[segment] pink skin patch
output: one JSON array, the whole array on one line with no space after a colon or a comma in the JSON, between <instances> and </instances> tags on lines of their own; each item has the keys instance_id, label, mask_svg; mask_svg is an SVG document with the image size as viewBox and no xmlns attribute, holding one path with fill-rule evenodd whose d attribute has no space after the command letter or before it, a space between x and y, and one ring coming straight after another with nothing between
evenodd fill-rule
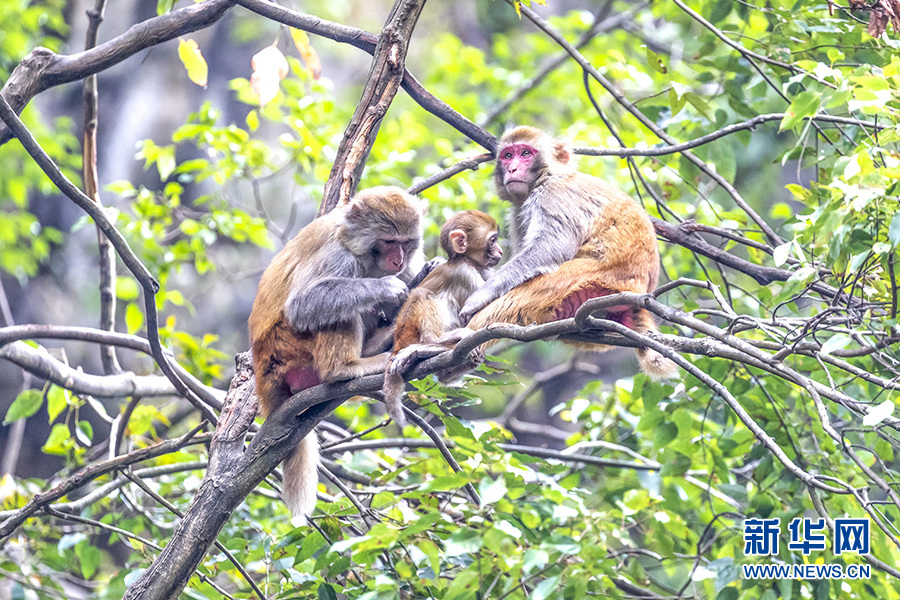
<instances>
[{"instance_id":1,"label":"pink skin patch","mask_svg":"<svg viewBox=\"0 0 900 600\"><path fill-rule=\"evenodd\" d=\"M318 385L322 382L316 370L311 367L305 367L303 368L295 368L288 370L285 376L285 382L291 391L293 393Z\"/></svg>"},{"instance_id":2,"label":"pink skin patch","mask_svg":"<svg viewBox=\"0 0 900 600\"><path fill-rule=\"evenodd\" d=\"M520 182L527 183L528 173L537 151L533 146L523 143L516 143L504 147L500 152L497 159L503 168L503 185L515 182Z\"/></svg>"},{"instance_id":3,"label":"pink skin patch","mask_svg":"<svg viewBox=\"0 0 900 600\"><path fill-rule=\"evenodd\" d=\"M590 299L610 295L613 291L600 286L594 286L583 288L565 297L562 303L554 312L555 321L574 317L575 313L584 303ZM633 323L632 314L632 307L625 305L618 305L605 308L605 318L611 320L621 323L627 327L631 328Z\"/></svg>"},{"instance_id":4,"label":"pink skin patch","mask_svg":"<svg viewBox=\"0 0 900 600\"><path fill-rule=\"evenodd\" d=\"M377 240L378 250L382 259L382 263L381 267L390 272L398 273L404 268L404 252L402 242L398 240Z\"/></svg>"}]
</instances>

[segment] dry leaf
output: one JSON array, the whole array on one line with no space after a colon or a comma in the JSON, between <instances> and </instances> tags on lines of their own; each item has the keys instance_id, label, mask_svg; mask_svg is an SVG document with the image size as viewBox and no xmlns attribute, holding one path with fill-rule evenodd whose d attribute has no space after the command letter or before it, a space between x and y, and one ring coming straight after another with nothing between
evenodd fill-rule
<instances>
[{"instance_id":1,"label":"dry leaf","mask_svg":"<svg viewBox=\"0 0 900 600\"><path fill-rule=\"evenodd\" d=\"M289 28L291 36L297 49L314 79L318 79L321 74L321 63L317 53L310 43L308 35L303 31L292 27Z\"/></svg>"},{"instance_id":2,"label":"dry leaf","mask_svg":"<svg viewBox=\"0 0 900 600\"><path fill-rule=\"evenodd\" d=\"M273 73L266 71L257 71L252 74L250 78L251 88L257 96L258 101L261 107L265 106L275 98L279 90L279 78Z\"/></svg>"},{"instance_id":3,"label":"dry leaf","mask_svg":"<svg viewBox=\"0 0 900 600\"><path fill-rule=\"evenodd\" d=\"M271 45L256 53L251 60L251 66L255 72L270 72L276 75L279 80L284 79L290 70L286 59L283 54L275 45Z\"/></svg>"},{"instance_id":4,"label":"dry leaf","mask_svg":"<svg viewBox=\"0 0 900 600\"><path fill-rule=\"evenodd\" d=\"M273 44L256 53L252 58L251 65L254 71L250 78L251 88L257 96L260 106L264 106L274 99L278 92L280 81L286 77L289 71L289 66L282 52Z\"/></svg>"},{"instance_id":5,"label":"dry leaf","mask_svg":"<svg viewBox=\"0 0 900 600\"><path fill-rule=\"evenodd\" d=\"M179 58L185 67L190 80L196 84L203 87L207 86L208 76L208 66L202 54L196 41L191 38L186 40L179 40L178 54Z\"/></svg>"}]
</instances>

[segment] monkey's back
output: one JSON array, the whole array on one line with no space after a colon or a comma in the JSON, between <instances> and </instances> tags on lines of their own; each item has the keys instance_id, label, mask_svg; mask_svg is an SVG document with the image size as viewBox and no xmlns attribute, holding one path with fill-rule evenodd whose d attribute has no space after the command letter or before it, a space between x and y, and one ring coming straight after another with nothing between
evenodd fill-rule
<instances>
[{"instance_id":1,"label":"monkey's back","mask_svg":"<svg viewBox=\"0 0 900 600\"><path fill-rule=\"evenodd\" d=\"M265 416L272 412L285 399L291 395L291 389L303 389L321 382L313 366L314 334L296 331L285 317L284 308L297 272L303 265L299 264L299 258L305 256L315 256L317 249L326 246L332 236L334 226L327 215L313 221L303 228L276 255L262 275L248 322L249 337L261 413Z\"/></svg>"},{"instance_id":2,"label":"monkey's back","mask_svg":"<svg viewBox=\"0 0 900 600\"><path fill-rule=\"evenodd\" d=\"M459 326L459 312L466 299L485 281L475 269L464 262L447 262L436 267L410 294L397 315L393 349L394 353L415 343L436 343L442 335Z\"/></svg>"},{"instance_id":3,"label":"monkey's back","mask_svg":"<svg viewBox=\"0 0 900 600\"><path fill-rule=\"evenodd\" d=\"M578 172L561 178L557 185L576 191L571 197L583 206L573 206L569 209L591 215L590 226L584 231L583 242L574 258L592 258L598 261L597 269L608 276L610 288L645 293L652 291L657 286L659 274L659 253L655 230L646 211L635 199L604 180L591 175Z\"/></svg>"}]
</instances>

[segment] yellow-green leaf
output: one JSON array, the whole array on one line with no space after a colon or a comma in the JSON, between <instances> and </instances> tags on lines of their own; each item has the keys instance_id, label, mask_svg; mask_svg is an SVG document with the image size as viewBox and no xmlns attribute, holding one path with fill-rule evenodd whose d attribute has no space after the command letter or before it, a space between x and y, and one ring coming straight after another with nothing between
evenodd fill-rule
<instances>
[{"instance_id":1,"label":"yellow-green leaf","mask_svg":"<svg viewBox=\"0 0 900 600\"><path fill-rule=\"evenodd\" d=\"M179 40L178 54L179 58L185 67L190 80L196 84L203 87L207 86L208 76L208 66L202 54L196 41L192 39Z\"/></svg>"}]
</instances>

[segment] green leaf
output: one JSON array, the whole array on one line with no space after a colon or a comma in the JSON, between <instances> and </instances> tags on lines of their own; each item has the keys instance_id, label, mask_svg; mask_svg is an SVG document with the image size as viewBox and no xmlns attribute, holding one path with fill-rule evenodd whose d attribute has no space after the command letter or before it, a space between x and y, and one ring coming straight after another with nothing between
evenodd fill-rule
<instances>
[{"instance_id":1,"label":"green leaf","mask_svg":"<svg viewBox=\"0 0 900 600\"><path fill-rule=\"evenodd\" d=\"M170 11L173 7L176 1L177 0L157 0L157 14L160 15L164 14Z\"/></svg>"},{"instance_id":2,"label":"green leaf","mask_svg":"<svg viewBox=\"0 0 900 600\"><path fill-rule=\"evenodd\" d=\"M454 577L443 596L443 600L459 600L475 598L479 587L480 575L476 567L479 563L474 564Z\"/></svg>"},{"instance_id":3,"label":"green leaf","mask_svg":"<svg viewBox=\"0 0 900 600\"><path fill-rule=\"evenodd\" d=\"M478 492L481 499L481 508L487 505L492 504L504 497L507 491L507 486L504 477L499 477L495 480L487 477L480 481Z\"/></svg>"},{"instance_id":4,"label":"green leaf","mask_svg":"<svg viewBox=\"0 0 900 600\"><path fill-rule=\"evenodd\" d=\"M815 115L820 105L822 93L808 90L798 94L790 104L780 125L779 131L783 131L787 129L794 129L804 121L804 119Z\"/></svg>"},{"instance_id":5,"label":"green leaf","mask_svg":"<svg viewBox=\"0 0 900 600\"><path fill-rule=\"evenodd\" d=\"M56 424L53 427L49 436L42 449L43 452L50 455L57 455L62 456L66 455L68 450L71 446L69 428L63 424Z\"/></svg>"},{"instance_id":6,"label":"green leaf","mask_svg":"<svg viewBox=\"0 0 900 600\"><path fill-rule=\"evenodd\" d=\"M529 596L530 600L544 600L549 597L553 591L557 588L561 577L560 575L555 575L557 576L550 577L540 582L534 589L531 595Z\"/></svg>"},{"instance_id":7,"label":"green leaf","mask_svg":"<svg viewBox=\"0 0 900 600\"><path fill-rule=\"evenodd\" d=\"M90 580L93 576L100 564L102 556L100 550L93 545L87 542L83 542L75 546L75 553L79 560L81 568L82 575L86 580Z\"/></svg>"},{"instance_id":8,"label":"green leaf","mask_svg":"<svg viewBox=\"0 0 900 600\"><path fill-rule=\"evenodd\" d=\"M28 389L20 393L8 409L3 424L7 425L20 419L27 418L37 413L43 403L43 395L40 390Z\"/></svg>"},{"instance_id":9,"label":"green leaf","mask_svg":"<svg viewBox=\"0 0 900 600\"><path fill-rule=\"evenodd\" d=\"M892 247L897 247L900 242L900 210L893 215L889 228L888 234Z\"/></svg>"},{"instance_id":10,"label":"green leaf","mask_svg":"<svg viewBox=\"0 0 900 600\"><path fill-rule=\"evenodd\" d=\"M129 334L134 334L143 326L144 320L143 314L135 303L129 303L126 308L125 319L126 327Z\"/></svg>"},{"instance_id":11,"label":"green leaf","mask_svg":"<svg viewBox=\"0 0 900 600\"><path fill-rule=\"evenodd\" d=\"M139 296L140 289L137 283L133 278L124 276L118 276L116 279L115 289L116 297L121 300L126 302L134 300Z\"/></svg>"},{"instance_id":12,"label":"green leaf","mask_svg":"<svg viewBox=\"0 0 900 600\"><path fill-rule=\"evenodd\" d=\"M69 391L52 384L47 393L47 404L49 423L52 423L69 405Z\"/></svg>"},{"instance_id":13,"label":"green leaf","mask_svg":"<svg viewBox=\"0 0 900 600\"><path fill-rule=\"evenodd\" d=\"M458 530L451 535L445 542L445 557L459 556L473 553L480 549L483 541L481 536L475 531L469 530Z\"/></svg>"},{"instance_id":14,"label":"green leaf","mask_svg":"<svg viewBox=\"0 0 900 600\"><path fill-rule=\"evenodd\" d=\"M325 583L320 585L317 589L317 596L318 600L337 600L337 595L333 587L329 584Z\"/></svg>"},{"instance_id":15,"label":"green leaf","mask_svg":"<svg viewBox=\"0 0 900 600\"><path fill-rule=\"evenodd\" d=\"M780 267L788 260L793 242L791 240L776 247L773 253L773 259L776 267Z\"/></svg>"},{"instance_id":16,"label":"green leaf","mask_svg":"<svg viewBox=\"0 0 900 600\"><path fill-rule=\"evenodd\" d=\"M836 334L824 342L819 351L824 354L830 354L837 350L840 350L845 348L852 343L852 338L845 334Z\"/></svg>"}]
</instances>

